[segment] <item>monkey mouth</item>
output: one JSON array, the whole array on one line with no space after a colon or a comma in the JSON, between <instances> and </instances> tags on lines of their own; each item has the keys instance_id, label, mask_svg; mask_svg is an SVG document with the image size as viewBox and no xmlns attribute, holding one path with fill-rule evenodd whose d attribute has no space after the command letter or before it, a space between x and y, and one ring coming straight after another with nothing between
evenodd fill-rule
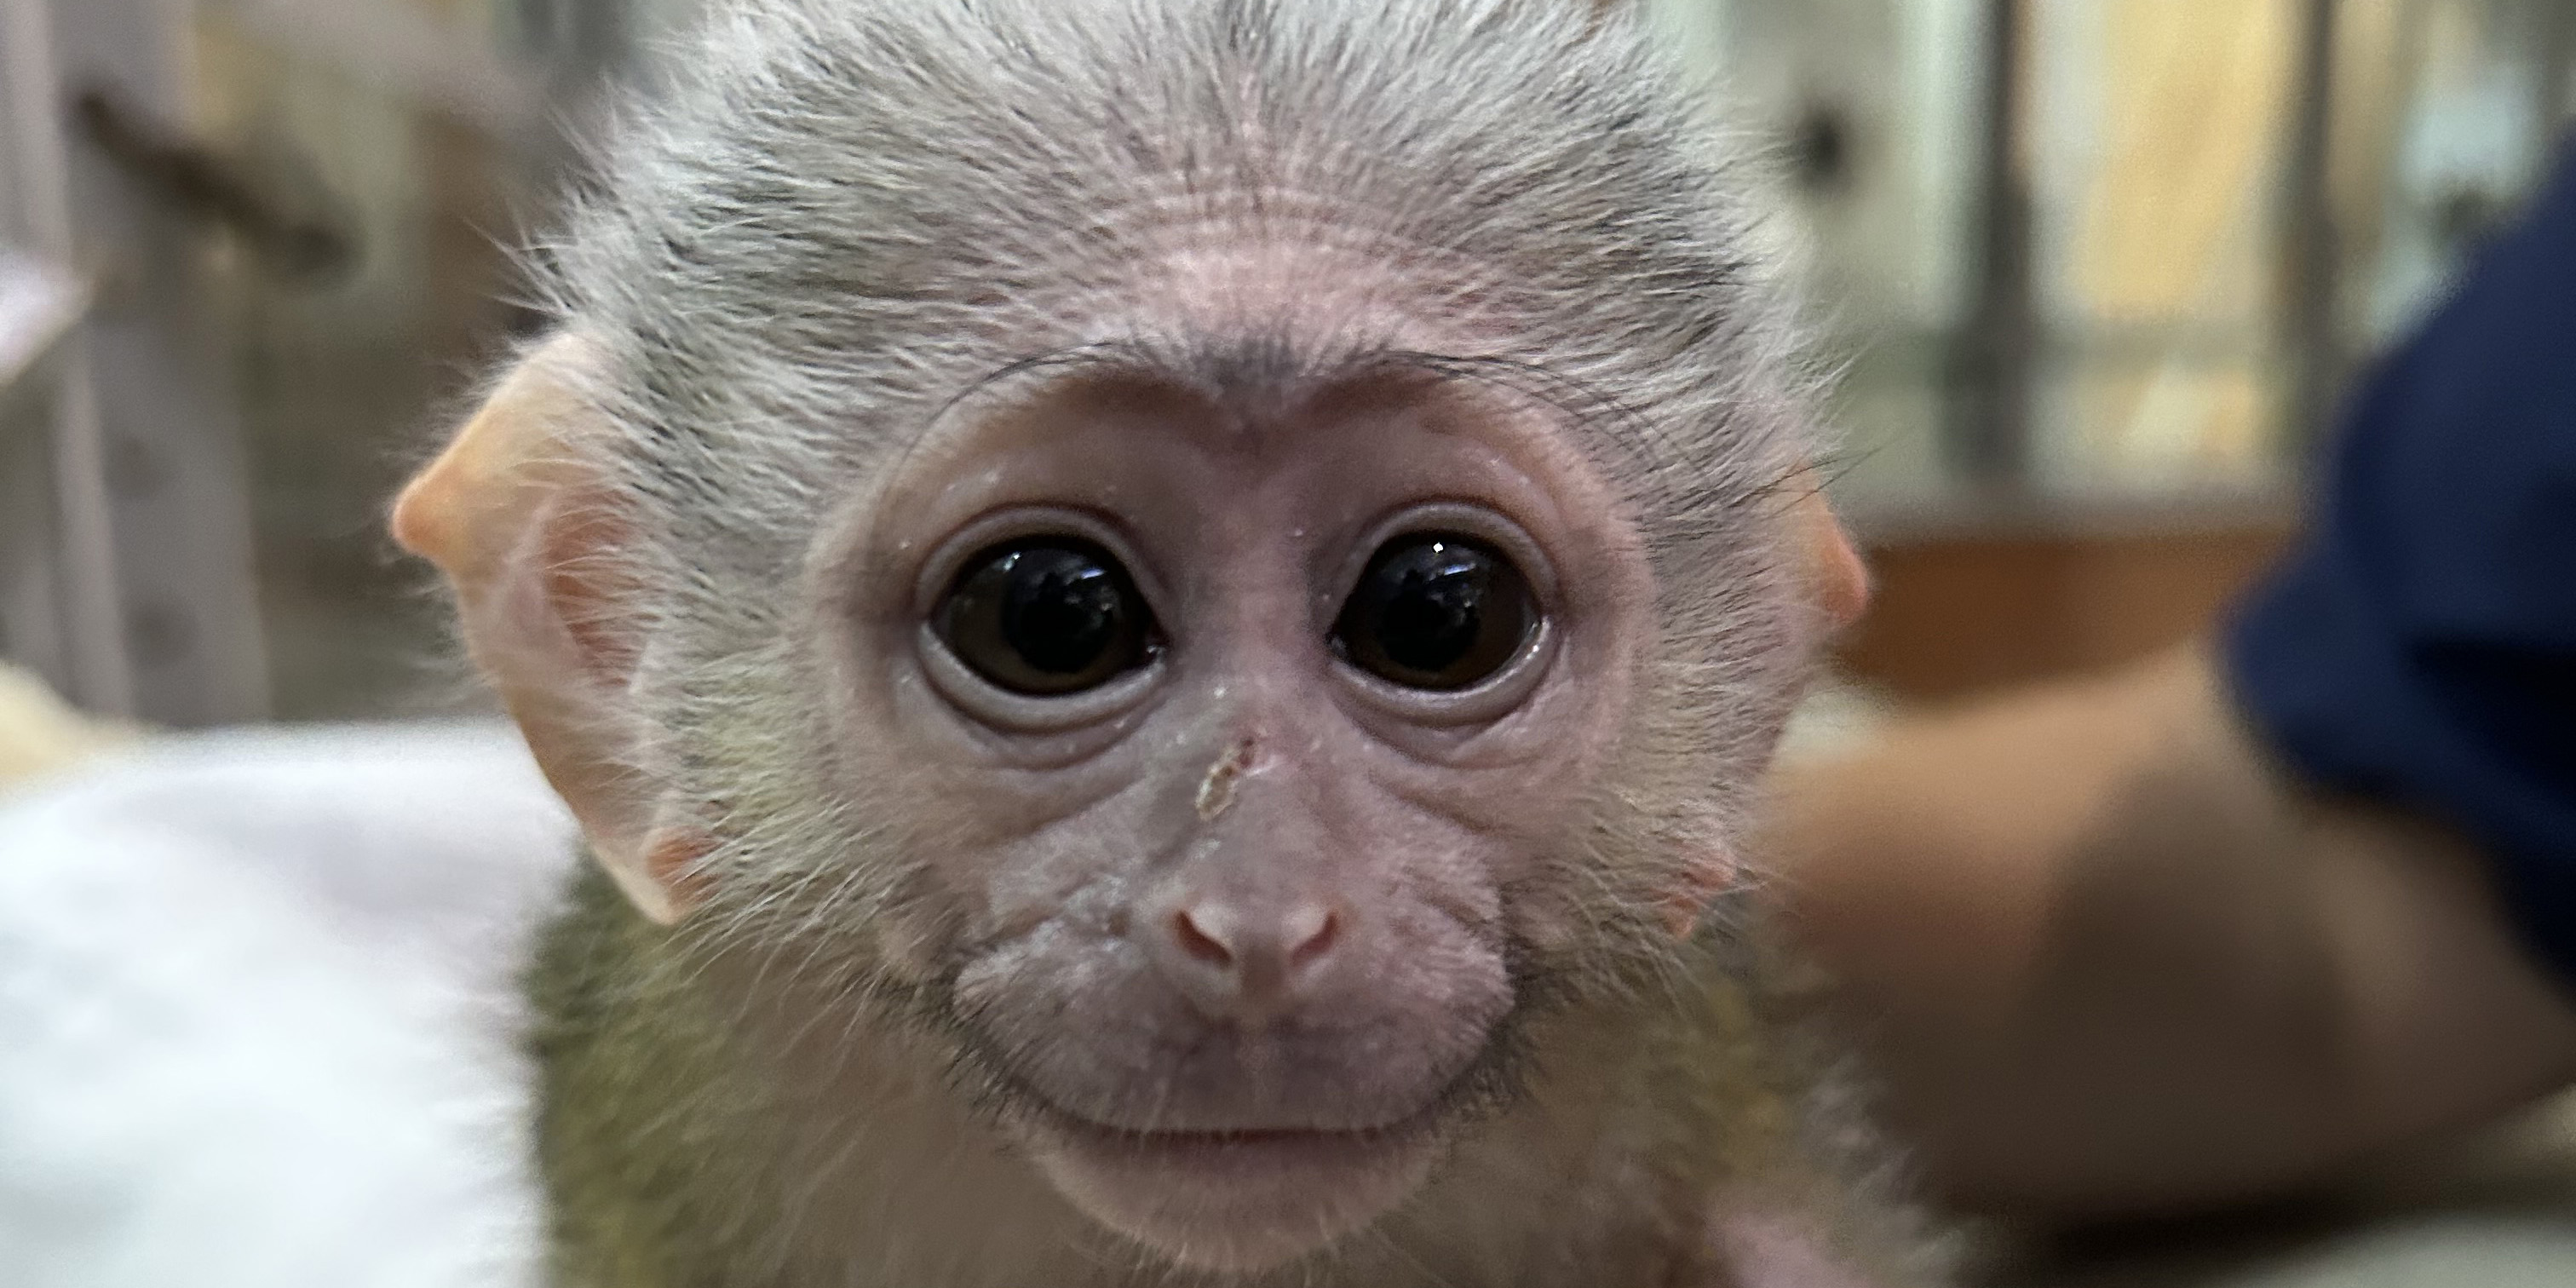
<instances>
[{"instance_id":1,"label":"monkey mouth","mask_svg":"<svg viewBox=\"0 0 2576 1288\"><path fill-rule=\"evenodd\" d=\"M1397 1123L1357 1129L1255 1128L1232 1130L1138 1130L1101 1124L1051 1107L1034 1109L1025 1121L1035 1163L1060 1193L1093 1220L1188 1267L1227 1273L1254 1273L1306 1256L1375 1220L1415 1192L1427 1179L1440 1154L1455 1110L1443 1100Z\"/></svg>"},{"instance_id":2,"label":"monkey mouth","mask_svg":"<svg viewBox=\"0 0 2576 1288\"><path fill-rule=\"evenodd\" d=\"M1034 1165L1073 1206L1102 1225L1187 1267L1236 1274L1267 1270L1315 1253L1376 1220L1420 1190L1466 1124L1501 1110L1516 1099L1517 1045L1501 1025L1475 1060L1402 1116L1345 1126L1332 1122L1160 1128L1109 1123L1069 1107L1028 1080L988 1068L1001 1085L986 1084L1003 1125L1021 1141Z\"/></svg>"},{"instance_id":3,"label":"monkey mouth","mask_svg":"<svg viewBox=\"0 0 2576 1288\"><path fill-rule=\"evenodd\" d=\"M1360 1161L1438 1138L1458 1112L1443 1099L1404 1119L1388 1124L1356 1128L1255 1128L1199 1130L1161 1130L1126 1128L1098 1123L1042 1103L1030 1114L1038 1134L1101 1156L1216 1175L1235 1168L1259 1170L1282 1166L1321 1166Z\"/></svg>"},{"instance_id":4,"label":"monkey mouth","mask_svg":"<svg viewBox=\"0 0 2576 1288\"><path fill-rule=\"evenodd\" d=\"M1531 1068L1530 1019L1556 997L1531 953L1514 953L1510 999L1459 1063L1413 1069L1414 1095L1383 1083L1384 1067L1349 1050L1319 1045L1305 1061L1191 1061L1208 1049L1175 1043L1105 1079L1098 1065L1066 1072L1045 1062L1048 1047L999 1040L985 1013L959 1006L953 988L922 1012L949 1047L951 1084L1075 1211L1181 1268L1229 1274L1259 1273L1313 1256L1366 1228L1420 1192L1464 1132L1520 1103ZM1268 1062L1266 1095L1242 1081Z\"/></svg>"},{"instance_id":5,"label":"monkey mouth","mask_svg":"<svg viewBox=\"0 0 2576 1288\"><path fill-rule=\"evenodd\" d=\"M1267 1122L1159 1126L1113 1122L1072 1107L986 1048L981 1052L989 1107L1024 1134L1110 1158L1201 1160L1212 1170L1234 1165L1259 1166L1261 1160L1320 1162L1338 1158L1354 1159L1445 1138L1467 1122L1499 1112L1516 1099L1524 1059L1518 1023L1495 1024L1473 1058L1411 1106L1385 1117L1336 1122L1328 1114L1316 1121L1295 1121L1306 1114L1287 1114Z\"/></svg>"}]
</instances>

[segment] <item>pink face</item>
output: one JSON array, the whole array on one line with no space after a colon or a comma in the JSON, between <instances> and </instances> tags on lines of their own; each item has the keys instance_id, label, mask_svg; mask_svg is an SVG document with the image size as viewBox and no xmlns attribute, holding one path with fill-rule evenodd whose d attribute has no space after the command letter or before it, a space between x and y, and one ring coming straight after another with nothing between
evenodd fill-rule
<instances>
[{"instance_id":1,"label":"pink face","mask_svg":"<svg viewBox=\"0 0 2576 1288\"><path fill-rule=\"evenodd\" d=\"M1561 946L1568 864L1595 777L1623 727L1634 662L1651 626L1646 560L1614 494L1545 410L1483 384L1396 365L1326 383L1253 420L1180 382L1125 368L1073 369L971 402L901 468L829 551L824 636L840 675L837 756L880 797L891 787L924 822L908 847L922 887L905 915L909 970L940 987L967 1059L1046 1176L1093 1218L1192 1264L1243 1269L1278 1263L1373 1219L1418 1186L1456 1126L1503 1093L1511 1024L1529 992L1524 970Z\"/></svg>"}]
</instances>

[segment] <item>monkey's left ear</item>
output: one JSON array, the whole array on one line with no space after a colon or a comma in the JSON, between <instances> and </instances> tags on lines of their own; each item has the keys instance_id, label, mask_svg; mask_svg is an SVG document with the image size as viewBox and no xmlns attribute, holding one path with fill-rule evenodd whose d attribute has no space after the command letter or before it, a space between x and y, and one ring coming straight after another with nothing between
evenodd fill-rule
<instances>
[{"instance_id":1,"label":"monkey's left ear","mask_svg":"<svg viewBox=\"0 0 2576 1288\"><path fill-rule=\"evenodd\" d=\"M1847 627L1859 619L1872 596L1867 569L1827 500L1821 485L1811 487L1797 504L1792 520L1805 553L1805 572L1816 601L1836 628Z\"/></svg>"},{"instance_id":2,"label":"monkey's left ear","mask_svg":"<svg viewBox=\"0 0 2576 1288\"><path fill-rule=\"evenodd\" d=\"M687 911L689 869L706 845L693 831L668 825L661 791L641 762L642 732L629 693L637 656L627 627L641 616L630 563L632 527L609 480L601 476L585 441L609 430L607 419L582 391L599 358L581 335L567 331L536 349L507 377L441 455L407 485L392 511L392 533L401 546L434 562L452 583L469 652L494 683L545 775L577 817L594 853L641 911L666 925Z\"/></svg>"},{"instance_id":3,"label":"monkey's left ear","mask_svg":"<svg viewBox=\"0 0 2576 1288\"><path fill-rule=\"evenodd\" d=\"M1803 555L1802 572L1814 601L1834 628L1848 627L1864 613L1871 595L1867 569L1811 474L1799 480L1808 488L1792 512L1791 523ZM1687 867L1664 893L1659 909L1666 928L1676 939L1690 935L1713 900L1737 885L1743 876L1737 856L1729 850L1712 850Z\"/></svg>"}]
</instances>

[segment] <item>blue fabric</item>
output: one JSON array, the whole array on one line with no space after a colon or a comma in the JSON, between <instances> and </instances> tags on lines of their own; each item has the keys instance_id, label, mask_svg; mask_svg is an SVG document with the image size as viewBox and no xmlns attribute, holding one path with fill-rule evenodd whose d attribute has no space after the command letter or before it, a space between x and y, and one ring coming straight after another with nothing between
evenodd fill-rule
<instances>
[{"instance_id":1,"label":"blue fabric","mask_svg":"<svg viewBox=\"0 0 2576 1288\"><path fill-rule=\"evenodd\" d=\"M2524 220L2486 249L2449 302L2368 377L2348 411L2312 535L2241 604L2228 636L2229 664L2240 705L2281 754L2320 784L2409 806L2458 826L2495 857L2502 889L2534 948L2576 984L2576 153L2570 156Z\"/></svg>"}]
</instances>

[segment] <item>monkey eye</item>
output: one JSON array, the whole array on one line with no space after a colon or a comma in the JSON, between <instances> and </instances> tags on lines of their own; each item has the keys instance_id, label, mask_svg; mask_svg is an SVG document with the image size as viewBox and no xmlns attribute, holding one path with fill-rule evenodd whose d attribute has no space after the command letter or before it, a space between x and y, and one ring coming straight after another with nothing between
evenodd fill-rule
<instances>
[{"instance_id":1,"label":"monkey eye","mask_svg":"<svg viewBox=\"0 0 2576 1288\"><path fill-rule=\"evenodd\" d=\"M1162 647L1153 617L1125 569L1105 549L1076 537L1045 536L996 545L972 555L930 616L933 631L956 657L984 680L1011 692L1039 696L1065 695L1093 688L1150 662Z\"/></svg>"},{"instance_id":2,"label":"monkey eye","mask_svg":"<svg viewBox=\"0 0 2576 1288\"><path fill-rule=\"evenodd\" d=\"M1375 552L1331 630L1330 642L1337 655L1354 666L1393 683L1415 689L1447 691L1469 688L1495 675L1514 659L1539 625L1540 611L1524 574L1508 557L1484 542L1450 533L1418 533L1395 537Z\"/></svg>"}]
</instances>

